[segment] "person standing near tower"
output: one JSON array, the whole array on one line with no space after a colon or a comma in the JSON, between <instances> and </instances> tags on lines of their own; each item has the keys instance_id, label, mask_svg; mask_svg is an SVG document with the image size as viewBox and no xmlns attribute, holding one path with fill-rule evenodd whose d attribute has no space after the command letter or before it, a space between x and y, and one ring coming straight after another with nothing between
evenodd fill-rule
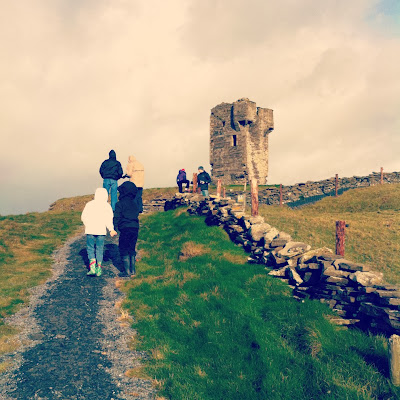
<instances>
[{"instance_id":1,"label":"person standing near tower","mask_svg":"<svg viewBox=\"0 0 400 400\"><path fill-rule=\"evenodd\" d=\"M199 173L197 178L198 180L199 186L201 190L203 196L208 197L208 186L211 181L210 175L206 172L202 166L200 166L199 165L198 170Z\"/></svg>"},{"instance_id":2,"label":"person standing near tower","mask_svg":"<svg viewBox=\"0 0 400 400\"><path fill-rule=\"evenodd\" d=\"M115 209L115 205L118 199L117 194L118 185L117 181L123 176L123 172L121 164L116 158L116 154L114 150L109 151L109 158L102 162L99 172L103 180L103 186L111 196L111 207L114 213Z\"/></svg>"}]
</instances>

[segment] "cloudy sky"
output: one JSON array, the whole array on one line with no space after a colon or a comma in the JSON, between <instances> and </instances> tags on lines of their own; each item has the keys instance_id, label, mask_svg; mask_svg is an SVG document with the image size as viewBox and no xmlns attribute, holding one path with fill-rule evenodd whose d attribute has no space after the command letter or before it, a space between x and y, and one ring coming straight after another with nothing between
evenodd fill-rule
<instances>
[{"instance_id":1,"label":"cloudy sky","mask_svg":"<svg viewBox=\"0 0 400 400\"><path fill-rule=\"evenodd\" d=\"M209 110L221 102L232 102L246 96L262 107L274 109L275 129L270 136L270 167L269 183L293 183L327 178L337 173L342 176L365 175L382 167L387 171L400 171L400 4L397 0L116 0L0 0L0 138L0 215L46 210L51 202L59 198L92 193L102 182L98 173L99 166L113 148L124 168L131 153L146 165L146 187L173 187L178 169L185 168L191 175L201 163L209 171Z\"/></svg>"}]
</instances>

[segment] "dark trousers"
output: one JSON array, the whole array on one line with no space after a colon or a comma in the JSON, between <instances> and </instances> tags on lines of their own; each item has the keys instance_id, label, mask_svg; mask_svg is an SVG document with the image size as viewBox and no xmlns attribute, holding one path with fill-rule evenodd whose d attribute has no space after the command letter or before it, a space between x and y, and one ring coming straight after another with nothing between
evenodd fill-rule
<instances>
[{"instance_id":1,"label":"dark trousers","mask_svg":"<svg viewBox=\"0 0 400 400\"><path fill-rule=\"evenodd\" d=\"M189 180L185 179L187 180L178 181L177 183L179 188L179 193L183 193L183 184L187 183L186 184L186 189L189 189L189 182L190 184Z\"/></svg>"},{"instance_id":2,"label":"dark trousers","mask_svg":"<svg viewBox=\"0 0 400 400\"><path fill-rule=\"evenodd\" d=\"M122 229L120 230L119 241L119 250L121 257L127 256L128 255L135 256L136 254L136 245L138 237L138 234L139 228L125 228L127 229Z\"/></svg>"}]
</instances>

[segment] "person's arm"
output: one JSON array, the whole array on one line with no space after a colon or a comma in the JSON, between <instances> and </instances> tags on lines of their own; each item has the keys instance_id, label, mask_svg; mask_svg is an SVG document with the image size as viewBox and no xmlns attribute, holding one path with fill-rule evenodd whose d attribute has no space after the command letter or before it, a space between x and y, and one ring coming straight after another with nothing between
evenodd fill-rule
<instances>
[{"instance_id":1,"label":"person's arm","mask_svg":"<svg viewBox=\"0 0 400 400\"><path fill-rule=\"evenodd\" d=\"M113 219L113 224L115 229L118 230L119 223L121 218L121 210L119 202L117 202L115 206L114 214Z\"/></svg>"},{"instance_id":2,"label":"person's arm","mask_svg":"<svg viewBox=\"0 0 400 400\"><path fill-rule=\"evenodd\" d=\"M81 221L82 221L84 225L86 225L85 223L87 211L87 209L86 204L82 212L81 217Z\"/></svg>"},{"instance_id":3,"label":"person's arm","mask_svg":"<svg viewBox=\"0 0 400 400\"><path fill-rule=\"evenodd\" d=\"M113 221L113 212L110 204L108 202L107 205L108 206L106 209L107 214L106 215L106 227L110 233L111 238L112 237L116 235L117 235L117 233L114 228Z\"/></svg>"},{"instance_id":4,"label":"person's arm","mask_svg":"<svg viewBox=\"0 0 400 400\"><path fill-rule=\"evenodd\" d=\"M123 176L123 171L121 163L119 163L118 168L118 179L121 179Z\"/></svg>"},{"instance_id":5,"label":"person's arm","mask_svg":"<svg viewBox=\"0 0 400 400\"><path fill-rule=\"evenodd\" d=\"M104 160L100 167L99 172L102 178L104 179L103 172L104 174Z\"/></svg>"}]
</instances>

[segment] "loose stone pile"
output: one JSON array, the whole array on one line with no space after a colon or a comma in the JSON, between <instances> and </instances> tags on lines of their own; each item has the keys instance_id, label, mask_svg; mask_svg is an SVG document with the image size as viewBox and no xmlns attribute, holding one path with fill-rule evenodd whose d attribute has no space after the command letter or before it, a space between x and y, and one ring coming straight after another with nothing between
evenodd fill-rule
<instances>
[{"instance_id":1,"label":"loose stone pile","mask_svg":"<svg viewBox=\"0 0 400 400\"><path fill-rule=\"evenodd\" d=\"M206 217L205 222L209 225L221 225L233 241L250 253L248 262L266 265L269 275L283 279L291 285L294 297L300 300L305 298L316 299L328 304L339 316L333 321L342 325L353 325L366 329L387 334L400 333L400 287L383 283L383 276L381 272L371 271L368 266L347 260L335 254L328 248L313 249L306 243L293 241L290 235L266 223L261 216L253 217L246 216L242 211L242 205L229 198L216 198L212 196L208 199L196 194L177 194L173 199L165 203L165 210L174 209L180 206L189 207L188 212L193 215L202 215Z\"/></svg>"}]
</instances>

